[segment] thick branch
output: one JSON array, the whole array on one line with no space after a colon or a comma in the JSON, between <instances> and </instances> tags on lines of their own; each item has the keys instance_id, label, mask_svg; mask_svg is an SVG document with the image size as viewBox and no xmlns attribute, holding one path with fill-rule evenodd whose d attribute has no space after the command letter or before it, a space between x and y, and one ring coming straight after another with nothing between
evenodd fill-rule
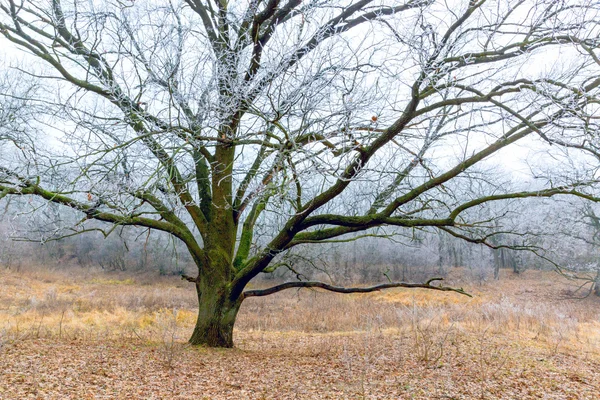
<instances>
[{"instance_id":1,"label":"thick branch","mask_svg":"<svg viewBox=\"0 0 600 400\"><path fill-rule=\"evenodd\" d=\"M433 278L424 283L416 283L394 282L387 283L366 287L343 287L330 285L322 282L314 281L306 281L288 282L266 289L248 290L243 293L242 299L249 297L258 297L273 294L286 289L295 288L312 288L316 287L333 292L346 294L353 293L368 293L385 289L401 287L406 288L418 288L442 291L450 291L471 297L473 296L466 292L461 288L455 288L443 286L438 286L432 285L432 282L444 280L441 278Z\"/></svg>"},{"instance_id":2,"label":"thick branch","mask_svg":"<svg viewBox=\"0 0 600 400\"><path fill-rule=\"evenodd\" d=\"M39 197L51 202L59 204L84 213L88 219L93 219L118 225L125 226L136 226L145 227L169 233L182 240L188 248L193 258L197 261L197 265L202 265L202 261L204 257L204 252L195 239L187 227L176 218L165 218L165 220L158 220L138 215L122 215L99 210L99 205L90 205L65 195L44 189L37 184L21 179L20 185L16 187L4 183L0 183L0 193L4 195L11 195L22 196L31 195ZM149 195L147 192L143 197L150 199ZM138 196L142 196L142 191L137 193Z\"/></svg>"}]
</instances>

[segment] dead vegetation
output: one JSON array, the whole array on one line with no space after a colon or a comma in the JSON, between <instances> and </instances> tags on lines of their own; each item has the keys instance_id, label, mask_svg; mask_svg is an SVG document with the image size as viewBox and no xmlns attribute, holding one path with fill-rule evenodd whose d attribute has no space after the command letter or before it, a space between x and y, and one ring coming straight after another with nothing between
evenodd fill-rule
<instances>
[{"instance_id":1,"label":"dead vegetation","mask_svg":"<svg viewBox=\"0 0 600 400\"><path fill-rule=\"evenodd\" d=\"M472 286L460 281L464 271L454 270L452 282L466 287L476 296L472 299L454 294L397 289L365 295L342 295L310 290L282 292L272 296L245 300L236 327L236 350L214 350L185 346L195 321L195 293L186 283L172 278L150 278L121 275L98 275L87 272L0 272L0 399L43 398L308 398L524 399L529 398L596 399L600 390L600 300L594 297L578 300L564 297L570 290L569 283L553 273L529 271L519 275L506 275L499 281Z\"/></svg>"}]
</instances>

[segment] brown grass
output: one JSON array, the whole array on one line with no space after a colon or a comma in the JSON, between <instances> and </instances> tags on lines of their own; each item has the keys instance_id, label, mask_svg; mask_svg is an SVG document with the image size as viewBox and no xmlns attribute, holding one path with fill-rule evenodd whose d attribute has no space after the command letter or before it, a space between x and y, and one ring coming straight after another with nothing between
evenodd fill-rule
<instances>
[{"instance_id":1,"label":"brown grass","mask_svg":"<svg viewBox=\"0 0 600 400\"><path fill-rule=\"evenodd\" d=\"M600 390L600 299L591 297L580 301L566 297L572 290L569 282L550 272L527 271L519 275L506 274L500 281L473 286L460 281L463 271L454 270L450 283L464 287L476 296L472 299L454 294L399 289L365 295L342 295L309 290L284 292L264 298L249 298L243 305L235 331L236 350L196 349L184 344L194 325L196 296L191 286L174 278L138 277L81 272L0 272L0 399L43 398L361 398L461 398L523 398L596 399Z\"/></svg>"}]
</instances>

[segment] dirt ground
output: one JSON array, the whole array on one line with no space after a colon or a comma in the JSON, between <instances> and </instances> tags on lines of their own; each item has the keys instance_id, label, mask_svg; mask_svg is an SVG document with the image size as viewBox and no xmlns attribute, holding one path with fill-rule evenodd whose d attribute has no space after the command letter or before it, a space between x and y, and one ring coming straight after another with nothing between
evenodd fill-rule
<instances>
[{"instance_id":1,"label":"dirt ground","mask_svg":"<svg viewBox=\"0 0 600 400\"><path fill-rule=\"evenodd\" d=\"M194 322L193 289L173 279L146 281L132 277L67 276L59 273L20 274L0 271L0 399L478 399L600 399L600 300L592 297L582 300L572 300L572 285L553 274L530 271L519 276L504 275L500 282L464 285L475 297L471 299L454 294L402 290L347 296L311 291L282 293L265 299L248 299L239 316L234 349L193 348L184 344Z\"/></svg>"}]
</instances>

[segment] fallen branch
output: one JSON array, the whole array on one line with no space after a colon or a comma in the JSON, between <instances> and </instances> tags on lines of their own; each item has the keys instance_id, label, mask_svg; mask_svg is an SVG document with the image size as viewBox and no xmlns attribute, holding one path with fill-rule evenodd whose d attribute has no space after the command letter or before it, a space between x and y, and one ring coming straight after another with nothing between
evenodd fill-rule
<instances>
[{"instance_id":1,"label":"fallen branch","mask_svg":"<svg viewBox=\"0 0 600 400\"><path fill-rule=\"evenodd\" d=\"M377 291L385 289L401 287L406 288L417 288L441 291L450 291L471 297L473 296L466 292L461 288L455 288L443 286L435 286L430 283L443 280L443 278L433 278L424 283L416 283L394 282L387 283L366 287L343 287L330 285L322 282L312 281L306 281L288 282L266 289L248 290L243 292L242 299L249 297L256 297L270 295L286 289L295 288L319 288L338 293L348 294L351 293L365 293Z\"/></svg>"}]
</instances>

